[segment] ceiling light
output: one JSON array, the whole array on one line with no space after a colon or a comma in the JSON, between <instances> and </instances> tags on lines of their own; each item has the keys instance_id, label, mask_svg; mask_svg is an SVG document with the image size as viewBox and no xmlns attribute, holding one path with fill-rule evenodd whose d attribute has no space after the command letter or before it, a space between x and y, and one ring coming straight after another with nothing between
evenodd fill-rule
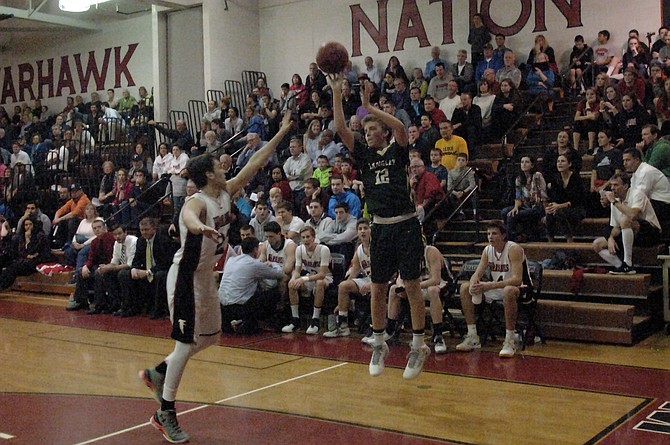
<instances>
[{"instance_id":1,"label":"ceiling light","mask_svg":"<svg viewBox=\"0 0 670 445\"><path fill-rule=\"evenodd\" d=\"M91 5L91 0L59 0L59 7L62 11L71 12L85 12L89 10Z\"/></svg>"}]
</instances>

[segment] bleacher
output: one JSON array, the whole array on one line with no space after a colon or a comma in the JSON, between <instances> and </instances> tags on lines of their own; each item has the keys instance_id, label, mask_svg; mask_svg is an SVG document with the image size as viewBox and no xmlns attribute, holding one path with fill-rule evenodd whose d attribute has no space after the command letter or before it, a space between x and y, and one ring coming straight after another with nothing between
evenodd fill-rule
<instances>
[{"instance_id":1,"label":"bleacher","mask_svg":"<svg viewBox=\"0 0 670 445\"><path fill-rule=\"evenodd\" d=\"M658 247L634 249L635 275L613 275L605 272L611 268L591 249L592 240L607 232L609 218L586 218L578 226L574 243L566 243L565 238L559 237L552 243L546 241L521 243L528 258L538 261L549 260L557 249L575 252L578 258L578 264L584 273L567 270L544 270L542 297L538 305L538 315L545 334L548 338L631 345L663 326L661 265L656 256L668 250L660 240ZM500 181L491 181L502 163L518 164L521 155L528 154L539 159L546 148L555 143L557 132L570 127L576 105L575 100L557 99L554 114L540 118L535 114L529 114L524 123L528 130L521 142L513 146L497 144L480 149L478 158L471 163L483 173L480 197L479 221L452 221L437 235L435 244L457 269L464 261L480 257L486 241L485 220L501 218L501 209L508 204L500 202ZM590 180L592 156L583 155L581 177L588 189Z\"/></svg>"}]
</instances>

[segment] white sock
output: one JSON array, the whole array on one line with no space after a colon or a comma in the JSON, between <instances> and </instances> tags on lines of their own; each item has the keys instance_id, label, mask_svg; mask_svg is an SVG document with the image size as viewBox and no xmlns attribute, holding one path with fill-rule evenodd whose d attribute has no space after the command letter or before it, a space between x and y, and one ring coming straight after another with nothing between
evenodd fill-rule
<instances>
[{"instance_id":1,"label":"white sock","mask_svg":"<svg viewBox=\"0 0 670 445\"><path fill-rule=\"evenodd\" d=\"M514 341L515 339L515 331L506 329L506 333L505 340L508 341Z\"/></svg>"},{"instance_id":2,"label":"white sock","mask_svg":"<svg viewBox=\"0 0 670 445\"><path fill-rule=\"evenodd\" d=\"M314 307L313 310L313 319L319 319L320 317L321 312L321 308Z\"/></svg>"},{"instance_id":3,"label":"white sock","mask_svg":"<svg viewBox=\"0 0 670 445\"><path fill-rule=\"evenodd\" d=\"M373 332L373 338L375 347L376 346L381 346L384 342L384 331L381 332Z\"/></svg>"},{"instance_id":4,"label":"white sock","mask_svg":"<svg viewBox=\"0 0 670 445\"><path fill-rule=\"evenodd\" d=\"M598 253L600 257L601 257L608 263L616 268L620 267L622 263L618 256L611 254L608 249L604 249L598 252Z\"/></svg>"},{"instance_id":5,"label":"white sock","mask_svg":"<svg viewBox=\"0 0 670 445\"><path fill-rule=\"evenodd\" d=\"M338 315L344 317L344 316L348 316L348 312L346 311L338 311Z\"/></svg>"},{"instance_id":6,"label":"white sock","mask_svg":"<svg viewBox=\"0 0 670 445\"><path fill-rule=\"evenodd\" d=\"M473 325L468 324L467 327L468 331L467 335L472 336L477 336L477 329L476 324L471 324Z\"/></svg>"},{"instance_id":7,"label":"white sock","mask_svg":"<svg viewBox=\"0 0 670 445\"><path fill-rule=\"evenodd\" d=\"M624 261L627 265L631 266L633 265L632 260L632 256L634 237L634 232L630 227L625 229L621 229L622 242L624 251Z\"/></svg>"},{"instance_id":8,"label":"white sock","mask_svg":"<svg viewBox=\"0 0 670 445\"><path fill-rule=\"evenodd\" d=\"M420 349L425 343L424 338L424 334L413 334L412 341L412 349Z\"/></svg>"},{"instance_id":9,"label":"white sock","mask_svg":"<svg viewBox=\"0 0 670 445\"><path fill-rule=\"evenodd\" d=\"M295 318L299 318L299 305L297 304L293 305L292 303L291 305L291 309L292 317Z\"/></svg>"}]
</instances>

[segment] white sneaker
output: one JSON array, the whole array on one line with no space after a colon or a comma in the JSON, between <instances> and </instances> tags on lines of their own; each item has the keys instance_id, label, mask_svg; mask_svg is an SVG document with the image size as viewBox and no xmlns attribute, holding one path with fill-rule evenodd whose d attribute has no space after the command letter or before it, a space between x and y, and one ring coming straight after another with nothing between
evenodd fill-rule
<instances>
[{"instance_id":1,"label":"white sneaker","mask_svg":"<svg viewBox=\"0 0 670 445\"><path fill-rule=\"evenodd\" d=\"M413 379L419 376L422 370L425 360L430 354L430 348L425 344L420 347L421 348L415 349L413 347L408 355L408 361L405 369L403 375L403 379L408 380Z\"/></svg>"},{"instance_id":2,"label":"white sneaker","mask_svg":"<svg viewBox=\"0 0 670 445\"><path fill-rule=\"evenodd\" d=\"M503 347L498 355L502 358L510 358L514 356L516 351L515 342L512 340L505 340L503 344Z\"/></svg>"},{"instance_id":3,"label":"white sneaker","mask_svg":"<svg viewBox=\"0 0 670 445\"><path fill-rule=\"evenodd\" d=\"M371 346L375 345L374 344L374 333L370 335L362 338L361 341ZM385 342L391 339L391 335L389 335L385 330L383 336L384 342Z\"/></svg>"},{"instance_id":4,"label":"white sneaker","mask_svg":"<svg viewBox=\"0 0 670 445\"><path fill-rule=\"evenodd\" d=\"M293 318L291 323L288 323L290 324L284 326L281 331L284 333L292 333L299 329L299 318Z\"/></svg>"},{"instance_id":5,"label":"white sneaker","mask_svg":"<svg viewBox=\"0 0 670 445\"><path fill-rule=\"evenodd\" d=\"M309 326L306 330L306 334L313 335L315 335L319 333L319 323L318 319L312 319Z\"/></svg>"},{"instance_id":6,"label":"white sneaker","mask_svg":"<svg viewBox=\"0 0 670 445\"><path fill-rule=\"evenodd\" d=\"M383 371L384 369L384 362L385 358L389 351L388 345L385 342L381 345L373 346L373 350L369 366L369 372L372 377L379 376Z\"/></svg>"},{"instance_id":7,"label":"white sneaker","mask_svg":"<svg viewBox=\"0 0 670 445\"><path fill-rule=\"evenodd\" d=\"M456 351L469 352L481 348L481 344L477 335L471 335L467 334L462 342L456 346Z\"/></svg>"},{"instance_id":8,"label":"white sneaker","mask_svg":"<svg viewBox=\"0 0 670 445\"><path fill-rule=\"evenodd\" d=\"M346 327L338 327L332 331L328 331L323 334L324 337L328 338L332 338L348 336L350 335L350 330L348 326L344 326Z\"/></svg>"},{"instance_id":9,"label":"white sneaker","mask_svg":"<svg viewBox=\"0 0 670 445\"><path fill-rule=\"evenodd\" d=\"M438 354L442 354L447 352L447 348L443 338L444 337L440 336L435 339L434 344L435 353Z\"/></svg>"}]
</instances>

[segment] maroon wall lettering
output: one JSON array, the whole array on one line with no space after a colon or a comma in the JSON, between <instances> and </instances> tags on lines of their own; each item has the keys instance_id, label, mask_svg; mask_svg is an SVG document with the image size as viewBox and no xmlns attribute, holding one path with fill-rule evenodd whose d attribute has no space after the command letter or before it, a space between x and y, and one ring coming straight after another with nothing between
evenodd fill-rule
<instances>
[{"instance_id":1,"label":"maroon wall lettering","mask_svg":"<svg viewBox=\"0 0 670 445\"><path fill-rule=\"evenodd\" d=\"M36 61L38 74L37 79L38 82L37 93L38 100L46 97L54 97L54 81L53 64L54 58L47 59L47 66L46 73L44 73L43 66L43 60ZM43 88L44 86L48 87L48 92L45 97L43 93Z\"/></svg>"},{"instance_id":2,"label":"maroon wall lettering","mask_svg":"<svg viewBox=\"0 0 670 445\"><path fill-rule=\"evenodd\" d=\"M419 41L419 47L426 47L430 45L420 13L415 0L405 0L403 4L401 15L398 27L398 31L394 47L394 51L404 50L404 46L405 40L409 38L417 38Z\"/></svg>"}]
</instances>

